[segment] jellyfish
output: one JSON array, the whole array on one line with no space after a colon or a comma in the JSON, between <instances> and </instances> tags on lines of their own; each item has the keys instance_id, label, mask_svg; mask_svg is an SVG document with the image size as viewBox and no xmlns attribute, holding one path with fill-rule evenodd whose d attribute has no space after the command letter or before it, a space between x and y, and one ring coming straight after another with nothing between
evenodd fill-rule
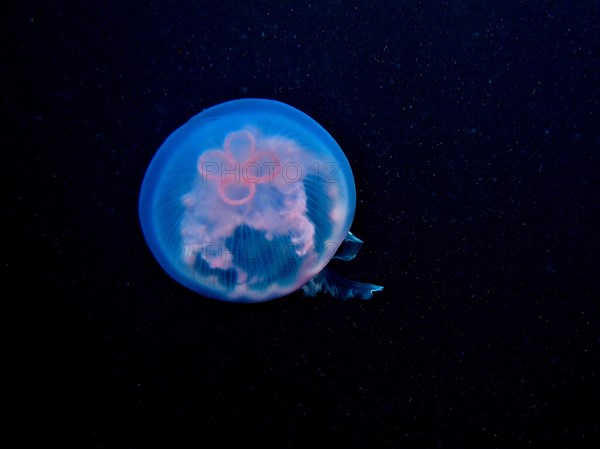
<instances>
[{"instance_id":1,"label":"jellyfish","mask_svg":"<svg viewBox=\"0 0 600 449\"><path fill-rule=\"evenodd\" d=\"M355 257L363 242L350 232L356 206L356 195L353 175L347 158L330 134L308 115L284 103L263 99L242 99L219 104L200 113L170 135L157 152L149 165L142 184L139 202L139 215L143 233L151 252L165 271L178 282L203 296L230 302L262 302L282 297L300 289L309 297L324 292L341 299L356 298L367 299L384 287L349 280L334 273L325 266L333 258L348 261Z\"/></svg>"}]
</instances>

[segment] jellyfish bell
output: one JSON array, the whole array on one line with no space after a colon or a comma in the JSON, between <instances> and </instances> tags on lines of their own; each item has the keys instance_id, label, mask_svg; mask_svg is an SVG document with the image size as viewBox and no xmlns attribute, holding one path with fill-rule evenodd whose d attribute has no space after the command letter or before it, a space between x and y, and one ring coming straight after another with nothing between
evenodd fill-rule
<instances>
[{"instance_id":1,"label":"jellyfish bell","mask_svg":"<svg viewBox=\"0 0 600 449\"><path fill-rule=\"evenodd\" d=\"M332 273L325 267L332 257L350 261L363 243L350 232L356 204L354 179L347 158L330 134L306 114L282 102L260 99L244 99L223 103L201 112L169 136L155 155L145 175L140 195L139 212L143 232L151 251L164 270L178 282L198 293L219 300L239 302L261 302L281 297L299 289L311 297L323 291L339 298L369 298L383 287L348 280Z\"/></svg>"}]
</instances>

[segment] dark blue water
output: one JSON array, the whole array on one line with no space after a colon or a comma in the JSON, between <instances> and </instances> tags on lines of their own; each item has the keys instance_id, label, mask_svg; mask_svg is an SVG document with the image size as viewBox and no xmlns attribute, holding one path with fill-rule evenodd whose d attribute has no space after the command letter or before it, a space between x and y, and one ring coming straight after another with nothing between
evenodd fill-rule
<instances>
[{"instance_id":1,"label":"dark blue water","mask_svg":"<svg viewBox=\"0 0 600 449\"><path fill-rule=\"evenodd\" d=\"M253 443L276 447L410 448L589 447L598 435L599 276L600 8L598 1L463 1L317 2L93 2L8 2L2 18L2 143L7 184L3 310L10 323L3 366L10 375L4 386L12 428L24 448L40 443L79 448L196 447L247 447ZM137 217L138 194L147 165L165 138L191 116L217 103L243 97L274 98L304 111L328 129L346 153L354 172L358 201L353 230L366 244L352 265L336 264L339 273L386 286L370 301L338 301L324 295L305 299L300 293L259 305L226 304L203 298L172 281L159 267L146 246Z\"/></svg>"}]
</instances>

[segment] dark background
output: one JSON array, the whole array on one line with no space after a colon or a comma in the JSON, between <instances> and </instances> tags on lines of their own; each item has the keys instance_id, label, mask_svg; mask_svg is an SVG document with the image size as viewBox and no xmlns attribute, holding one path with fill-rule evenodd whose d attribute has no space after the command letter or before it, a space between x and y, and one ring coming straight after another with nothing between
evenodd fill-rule
<instances>
[{"instance_id":1,"label":"dark background","mask_svg":"<svg viewBox=\"0 0 600 449\"><path fill-rule=\"evenodd\" d=\"M5 319L3 403L8 411L9 447L140 447L248 447L253 443L281 448L589 447L598 434L599 299L598 254L598 175L600 143L600 7L598 1L462 1L318 2L146 2L104 1L6 2L2 16L2 144L8 229L5 233L3 315ZM136 213L141 180L155 151L170 133L204 108L241 97L273 98L296 106L322 124L343 148L355 173L358 201L353 231L366 242L358 258L337 271L386 287L370 301L303 298L300 293L259 305L226 304L203 298L177 284L162 271L145 245Z\"/></svg>"}]
</instances>

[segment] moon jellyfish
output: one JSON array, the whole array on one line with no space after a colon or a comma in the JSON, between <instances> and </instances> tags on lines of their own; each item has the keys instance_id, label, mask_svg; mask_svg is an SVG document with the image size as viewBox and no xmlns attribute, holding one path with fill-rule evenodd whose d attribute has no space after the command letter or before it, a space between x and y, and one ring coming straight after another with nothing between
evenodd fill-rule
<instances>
[{"instance_id":1,"label":"moon jellyfish","mask_svg":"<svg viewBox=\"0 0 600 449\"><path fill-rule=\"evenodd\" d=\"M282 297L301 288L308 297L323 291L342 299L355 297L366 299L384 287L348 280L329 271L326 266L331 259L352 260L363 242L350 232L356 205L354 178L347 158L330 134L309 116L284 103L262 99L243 99L223 103L203 111L170 135L155 155L144 177L139 202L139 214L144 235L152 253L165 271L177 281L197 293L219 300L237 302L260 302Z\"/></svg>"}]
</instances>

